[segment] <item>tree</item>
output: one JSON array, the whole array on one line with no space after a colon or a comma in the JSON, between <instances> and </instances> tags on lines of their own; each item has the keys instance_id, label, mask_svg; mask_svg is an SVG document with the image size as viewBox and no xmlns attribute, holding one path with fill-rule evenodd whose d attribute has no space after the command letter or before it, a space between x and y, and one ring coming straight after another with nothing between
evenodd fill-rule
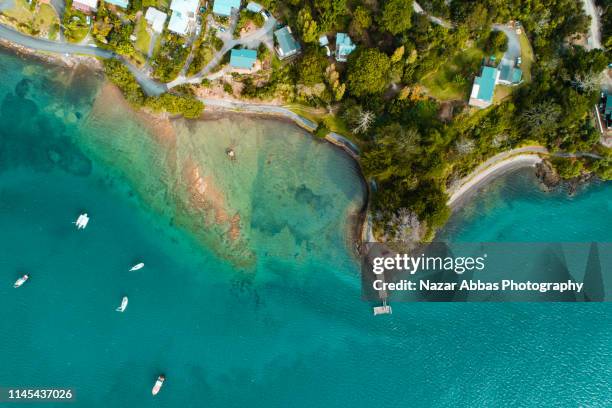
<instances>
[{"instance_id":1,"label":"tree","mask_svg":"<svg viewBox=\"0 0 612 408\"><path fill-rule=\"evenodd\" d=\"M561 115L561 110L560 106L550 101L545 101L531 107L524 111L521 118L524 125L531 134L537 137L545 134L554 130Z\"/></svg>"},{"instance_id":2,"label":"tree","mask_svg":"<svg viewBox=\"0 0 612 408\"><path fill-rule=\"evenodd\" d=\"M325 69L328 61L319 53L317 49L309 49L301 59L298 71L300 82L308 86L314 85L323 82Z\"/></svg>"},{"instance_id":3,"label":"tree","mask_svg":"<svg viewBox=\"0 0 612 408\"><path fill-rule=\"evenodd\" d=\"M375 49L367 48L359 51L349 59L348 76L348 88L351 93L356 96L364 96L370 94L382 94L388 83L388 76L391 64L389 57L385 54Z\"/></svg>"},{"instance_id":4,"label":"tree","mask_svg":"<svg viewBox=\"0 0 612 408\"><path fill-rule=\"evenodd\" d=\"M379 22L381 26L381 28L395 35L403 32L410 28L411 24L412 11L413 11L412 1L408 0L387 0L384 4L381 17Z\"/></svg>"},{"instance_id":5,"label":"tree","mask_svg":"<svg viewBox=\"0 0 612 408\"><path fill-rule=\"evenodd\" d=\"M492 30L488 38L486 46L486 50L488 53L503 52L507 51L508 43L508 38L502 31Z\"/></svg>"},{"instance_id":6,"label":"tree","mask_svg":"<svg viewBox=\"0 0 612 408\"><path fill-rule=\"evenodd\" d=\"M353 13L353 17L351 23L352 26L355 31L361 34L364 31L370 28L372 22L371 13L368 9L362 6L358 6Z\"/></svg>"},{"instance_id":7,"label":"tree","mask_svg":"<svg viewBox=\"0 0 612 408\"><path fill-rule=\"evenodd\" d=\"M316 43L318 40L318 28L317 23L313 19L309 7L305 7L298 13L297 22L298 28L300 32L303 41L309 43Z\"/></svg>"}]
</instances>

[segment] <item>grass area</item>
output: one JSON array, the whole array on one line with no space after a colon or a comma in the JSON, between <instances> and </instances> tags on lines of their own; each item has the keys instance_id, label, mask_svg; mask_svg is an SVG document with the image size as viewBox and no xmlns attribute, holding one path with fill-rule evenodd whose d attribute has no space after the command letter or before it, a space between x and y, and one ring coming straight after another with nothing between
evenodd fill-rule
<instances>
[{"instance_id":1,"label":"grass area","mask_svg":"<svg viewBox=\"0 0 612 408\"><path fill-rule=\"evenodd\" d=\"M531 68L534 61L534 53L528 38L523 30L519 37L521 48L521 57L522 61L521 68L523 72L523 79L525 83L531 82Z\"/></svg>"},{"instance_id":2,"label":"grass area","mask_svg":"<svg viewBox=\"0 0 612 408\"><path fill-rule=\"evenodd\" d=\"M346 137L354 142L358 142L352 137L352 134L344 120L336 115L330 114L320 108L314 108L309 106L298 104L291 104L284 107L299 115L319 124L323 123L330 131L338 133Z\"/></svg>"},{"instance_id":3,"label":"grass area","mask_svg":"<svg viewBox=\"0 0 612 408\"><path fill-rule=\"evenodd\" d=\"M142 17L137 24L134 33L137 38L135 43L135 47L137 51L141 52L145 57L148 53L151 40L151 36L147 30L147 23L144 17Z\"/></svg>"},{"instance_id":4,"label":"grass area","mask_svg":"<svg viewBox=\"0 0 612 408\"><path fill-rule=\"evenodd\" d=\"M435 71L427 75L421 80L421 84L426 87L431 95L437 99L442 100L465 99L469 96L471 85L469 78L478 73L484 54L482 50L476 47L471 47L457 54L447 63L442 65Z\"/></svg>"},{"instance_id":5,"label":"grass area","mask_svg":"<svg viewBox=\"0 0 612 408\"><path fill-rule=\"evenodd\" d=\"M494 104L497 104L501 102L509 96L510 96L513 91L513 87L512 86L502 85L498 85L500 84L496 85L493 101Z\"/></svg>"},{"instance_id":6,"label":"grass area","mask_svg":"<svg viewBox=\"0 0 612 408\"><path fill-rule=\"evenodd\" d=\"M59 19L53 8L47 4L41 4L37 9L29 4L24 0L14 0L14 4L12 8L2 11L2 14L15 26L21 31L31 35L52 38L57 32L57 28L59 24Z\"/></svg>"}]
</instances>

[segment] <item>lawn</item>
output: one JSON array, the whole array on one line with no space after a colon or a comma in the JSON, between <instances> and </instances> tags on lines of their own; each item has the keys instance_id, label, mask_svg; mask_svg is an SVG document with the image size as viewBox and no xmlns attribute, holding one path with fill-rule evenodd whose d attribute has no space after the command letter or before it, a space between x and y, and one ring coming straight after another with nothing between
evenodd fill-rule
<instances>
[{"instance_id":1,"label":"lawn","mask_svg":"<svg viewBox=\"0 0 612 408\"><path fill-rule=\"evenodd\" d=\"M483 51L475 47L471 47L459 53L452 58L451 61L442 65L435 71L427 75L421 80L421 84L428 89L430 95L440 100L446 100L467 99L472 84L470 80L473 76L478 74L484 55Z\"/></svg>"},{"instance_id":2,"label":"lawn","mask_svg":"<svg viewBox=\"0 0 612 408\"><path fill-rule=\"evenodd\" d=\"M135 47L137 51L141 52L144 56L148 55L149 48L151 40L151 36L147 30L147 23L145 18L141 17L136 26L134 32L137 38L135 43Z\"/></svg>"},{"instance_id":3,"label":"lawn","mask_svg":"<svg viewBox=\"0 0 612 408\"><path fill-rule=\"evenodd\" d=\"M527 36L524 31L519 35L519 37L521 48L521 57L522 61L521 68L523 72L523 78L526 83L531 82L531 67L534 61L534 55L533 50Z\"/></svg>"},{"instance_id":4,"label":"lawn","mask_svg":"<svg viewBox=\"0 0 612 408\"><path fill-rule=\"evenodd\" d=\"M37 12L33 11L28 3L24 0L14 0L14 4L12 8L2 11L3 14L18 28L28 34L46 37L51 33L57 32L56 27L59 23L59 19L54 10L49 4L41 4Z\"/></svg>"}]
</instances>

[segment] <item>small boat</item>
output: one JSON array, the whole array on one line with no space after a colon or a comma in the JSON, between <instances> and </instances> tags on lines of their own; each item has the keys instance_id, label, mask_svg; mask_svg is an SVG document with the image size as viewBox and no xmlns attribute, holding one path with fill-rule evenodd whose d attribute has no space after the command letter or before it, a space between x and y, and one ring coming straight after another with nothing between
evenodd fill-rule
<instances>
[{"instance_id":1,"label":"small boat","mask_svg":"<svg viewBox=\"0 0 612 408\"><path fill-rule=\"evenodd\" d=\"M231 148L227 148L226 150L226 154L230 160L235 160L236 158L235 151Z\"/></svg>"},{"instance_id":2,"label":"small boat","mask_svg":"<svg viewBox=\"0 0 612 408\"><path fill-rule=\"evenodd\" d=\"M128 271L136 271L142 269L144 267L144 263L139 263L135 265Z\"/></svg>"},{"instance_id":3,"label":"small boat","mask_svg":"<svg viewBox=\"0 0 612 408\"><path fill-rule=\"evenodd\" d=\"M124 312L128 304L128 297L126 296L125 295L122 299L121 305L118 307L116 309L117 312Z\"/></svg>"},{"instance_id":4,"label":"small boat","mask_svg":"<svg viewBox=\"0 0 612 408\"><path fill-rule=\"evenodd\" d=\"M22 286L29 278L29 276L28 274L24 274L23 276L18 279L17 280L14 284L14 288L18 288Z\"/></svg>"},{"instance_id":5,"label":"small boat","mask_svg":"<svg viewBox=\"0 0 612 408\"><path fill-rule=\"evenodd\" d=\"M88 214L86 213L80 215L79 216L74 224L77 226L77 229L85 229L88 224L89 220Z\"/></svg>"},{"instance_id":6,"label":"small boat","mask_svg":"<svg viewBox=\"0 0 612 408\"><path fill-rule=\"evenodd\" d=\"M152 390L152 395L154 396L158 394L165 380L165 376L163 375L159 375Z\"/></svg>"}]
</instances>

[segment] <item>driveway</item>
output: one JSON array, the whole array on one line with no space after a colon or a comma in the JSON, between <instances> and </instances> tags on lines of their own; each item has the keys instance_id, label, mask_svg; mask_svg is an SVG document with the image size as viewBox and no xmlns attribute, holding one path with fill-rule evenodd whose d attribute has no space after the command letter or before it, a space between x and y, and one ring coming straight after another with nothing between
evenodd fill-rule
<instances>
[{"instance_id":1,"label":"driveway","mask_svg":"<svg viewBox=\"0 0 612 408\"><path fill-rule=\"evenodd\" d=\"M503 32L506 36L508 40L508 47L506 51L503 56L501 63L507 65L514 66L517 58L521 56L521 47L519 38L514 29L502 24L494 24L492 28L494 30Z\"/></svg>"},{"instance_id":2,"label":"driveway","mask_svg":"<svg viewBox=\"0 0 612 408\"><path fill-rule=\"evenodd\" d=\"M587 49L602 49L601 38L600 18L593 0L583 0L583 4L585 12L589 16L591 20L590 25L587 42Z\"/></svg>"}]
</instances>

